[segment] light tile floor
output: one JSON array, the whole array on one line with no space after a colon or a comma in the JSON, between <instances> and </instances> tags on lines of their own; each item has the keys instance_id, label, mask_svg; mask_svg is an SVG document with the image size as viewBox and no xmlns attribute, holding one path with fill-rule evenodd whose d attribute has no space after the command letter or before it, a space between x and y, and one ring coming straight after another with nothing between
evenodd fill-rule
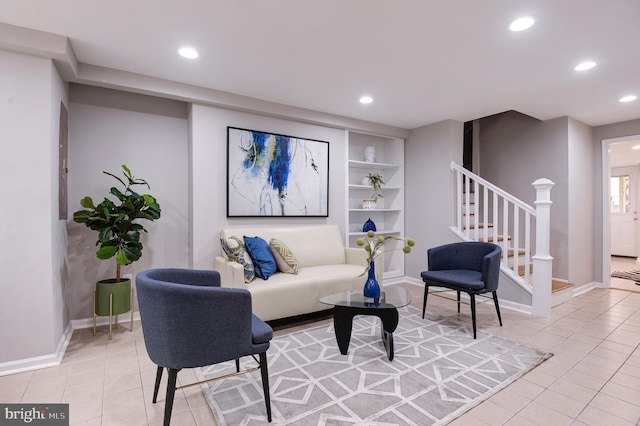
<instances>
[{"instance_id":1,"label":"light tile floor","mask_svg":"<svg viewBox=\"0 0 640 426\"><path fill-rule=\"evenodd\" d=\"M503 309L503 327L499 327L493 304L487 303L478 306L478 328L554 353L554 357L451 423L455 425L542 425L546 426L567 425L638 425L640 421L640 293L611 289L595 289L554 308L549 318L535 317ZM75 330L61 366L0 377L0 402L46 403L61 402L69 403L71 424L106 425L161 425L164 405L164 382L156 405L151 403L156 368L146 354L140 324L136 321L133 333L121 326L108 342L106 326L99 329L98 336L94 337L90 329ZM172 425L216 425L215 420L199 387L177 391L172 420ZM464 324L470 324L469 311L457 314L455 303L438 297L429 297L428 312L446 317ZM411 291L413 298L412 305L421 309L422 287L410 284L401 284ZM193 370L183 370L178 377L181 384L195 381ZM287 328L277 327L276 334L285 332Z\"/></svg>"}]
</instances>

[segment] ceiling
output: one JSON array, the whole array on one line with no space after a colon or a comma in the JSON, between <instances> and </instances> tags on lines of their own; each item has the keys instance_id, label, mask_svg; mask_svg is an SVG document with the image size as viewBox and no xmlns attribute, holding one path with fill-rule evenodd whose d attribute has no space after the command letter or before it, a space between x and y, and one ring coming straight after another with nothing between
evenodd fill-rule
<instances>
[{"instance_id":1,"label":"ceiling","mask_svg":"<svg viewBox=\"0 0 640 426\"><path fill-rule=\"evenodd\" d=\"M127 71L302 108L410 129L447 119L466 121L513 109L541 120L569 116L593 126L640 118L640 100L623 104L617 100L626 94L640 95L640 0L437 0L232 0L101 0L0 0L0 22L68 37L79 63ZM531 29L517 33L508 30L509 22L525 14L537 20ZM188 61L175 53L186 44L199 50L200 58ZM572 68L586 59L598 62L596 68L580 73ZM366 94L374 98L373 104L361 105L357 99Z\"/></svg>"}]
</instances>

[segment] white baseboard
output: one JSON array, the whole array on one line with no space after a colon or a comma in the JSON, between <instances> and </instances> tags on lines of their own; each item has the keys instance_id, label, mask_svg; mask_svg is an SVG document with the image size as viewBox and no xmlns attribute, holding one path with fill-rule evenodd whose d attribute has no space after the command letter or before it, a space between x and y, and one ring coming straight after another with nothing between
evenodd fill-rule
<instances>
[{"instance_id":1,"label":"white baseboard","mask_svg":"<svg viewBox=\"0 0 640 426\"><path fill-rule=\"evenodd\" d=\"M93 328L93 317L84 319L70 321L62 335L54 353L46 355L18 360L2 363L0 363L0 376L9 375L29 371L45 368L59 366L64 356L74 331L78 329ZM126 313L118 316L118 324L128 324L130 320L130 313ZM108 317L101 316L96 319L96 326L101 326L108 325ZM139 311L134 311L134 321L140 321Z\"/></svg>"},{"instance_id":2,"label":"white baseboard","mask_svg":"<svg viewBox=\"0 0 640 426\"><path fill-rule=\"evenodd\" d=\"M9 375L34 370L56 366L60 365L70 341L73 333L73 329L71 323L69 323L63 333L54 353L46 355L13 361L2 363L0 363L0 376Z\"/></svg>"},{"instance_id":3,"label":"white baseboard","mask_svg":"<svg viewBox=\"0 0 640 426\"><path fill-rule=\"evenodd\" d=\"M573 297L576 297L589 291L593 289L598 288L602 286L602 284L594 281L589 283L578 286L573 288Z\"/></svg>"}]
</instances>

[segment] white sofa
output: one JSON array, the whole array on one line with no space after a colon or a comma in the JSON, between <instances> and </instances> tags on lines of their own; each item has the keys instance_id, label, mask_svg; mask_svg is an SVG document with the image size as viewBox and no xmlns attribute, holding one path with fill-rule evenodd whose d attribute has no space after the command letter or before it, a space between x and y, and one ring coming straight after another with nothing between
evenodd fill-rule
<instances>
[{"instance_id":1,"label":"white sofa","mask_svg":"<svg viewBox=\"0 0 640 426\"><path fill-rule=\"evenodd\" d=\"M318 302L321 297L348 290L362 291L366 278L363 273L367 264L367 252L362 248L353 248L345 247L338 227L334 225L310 225L309 226L243 227L222 229L220 238L235 236L242 240L243 236L260 237L268 243L273 238L279 239L291 250L297 261L299 269L297 275L277 272L266 280L255 277L250 283L245 283L243 266L239 263L217 256L214 261L214 269L220 273L222 286L248 289L252 294L253 312L263 320L267 321L329 309L332 307ZM382 257L376 264L376 275L382 287Z\"/></svg>"}]
</instances>

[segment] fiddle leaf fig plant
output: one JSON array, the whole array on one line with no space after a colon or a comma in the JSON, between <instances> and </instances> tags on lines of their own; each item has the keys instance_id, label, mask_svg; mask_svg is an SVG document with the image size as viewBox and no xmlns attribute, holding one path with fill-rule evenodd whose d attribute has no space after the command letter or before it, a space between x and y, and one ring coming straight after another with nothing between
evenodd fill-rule
<instances>
[{"instance_id":1,"label":"fiddle leaf fig plant","mask_svg":"<svg viewBox=\"0 0 640 426\"><path fill-rule=\"evenodd\" d=\"M122 165L124 179L106 171L102 172L114 178L123 186L122 191L116 187L111 187L110 194L115 197L115 201L105 197L101 203L95 205L91 197L87 196L80 201L83 210L76 211L73 215L74 222L83 224L89 228L98 232L98 239L96 243L99 247L96 253L97 259L106 260L116 257L116 282L120 282L121 274L121 266L128 265L140 259L143 247L140 241L141 232L148 232L138 221L143 220L155 221L161 217L161 209L155 198L148 194L139 194L131 188L137 186L145 186L150 189L149 185L145 180L135 178L130 170L126 165Z\"/></svg>"}]
</instances>

